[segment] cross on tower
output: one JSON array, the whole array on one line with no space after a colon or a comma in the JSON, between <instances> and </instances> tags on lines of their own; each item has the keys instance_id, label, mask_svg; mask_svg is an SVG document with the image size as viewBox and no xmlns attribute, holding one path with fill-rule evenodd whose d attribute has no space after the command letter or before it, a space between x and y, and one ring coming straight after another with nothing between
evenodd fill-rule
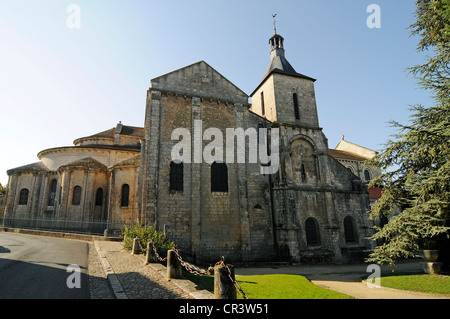
<instances>
[{"instance_id":1,"label":"cross on tower","mask_svg":"<svg viewBox=\"0 0 450 319\"><path fill-rule=\"evenodd\" d=\"M277 34L276 29L276 21L275 16L276 18L277 14L274 14L272 15L273 19L274 30L275 34Z\"/></svg>"}]
</instances>

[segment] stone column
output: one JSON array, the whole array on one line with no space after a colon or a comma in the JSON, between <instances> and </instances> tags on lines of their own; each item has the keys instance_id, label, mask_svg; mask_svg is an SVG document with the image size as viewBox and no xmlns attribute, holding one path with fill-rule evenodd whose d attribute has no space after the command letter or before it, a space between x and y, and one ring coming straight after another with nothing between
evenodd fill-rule
<instances>
[{"instance_id":1,"label":"stone column","mask_svg":"<svg viewBox=\"0 0 450 319\"><path fill-rule=\"evenodd\" d=\"M250 233L249 210L247 198L248 198L247 187L247 176L248 154L247 150L250 150L249 145L246 141L244 141L245 153L247 154L245 163L239 163L236 165L237 187L237 197L238 207L240 226L241 256L244 261L252 257L250 255L251 249ZM244 110L242 104L235 104L235 114L237 127L245 128L247 127L244 122ZM239 144L234 150L238 150ZM233 153L237 155L237 151Z\"/></svg>"},{"instance_id":2,"label":"stone column","mask_svg":"<svg viewBox=\"0 0 450 319\"><path fill-rule=\"evenodd\" d=\"M8 187L7 202L5 210L5 217L9 219L10 219L14 218L14 214L16 206L16 197L18 178L18 174L17 174L13 172L11 175L9 175Z\"/></svg>"},{"instance_id":3,"label":"stone column","mask_svg":"<svg viewBox=\"0 0 450 319\"><path fill-rule=\"evenodd\" d=\"M30 199L31 199L31 214L32 218L37 218L40 212L39 209L39 205L41 192L42 182L42 177L43 179L42 173L35 173L33 174L35 182L33 184L33 188L31 193L32 195Z\"/></svg>"},{"instance_id":4,"label":"stone column","mask_svg":"<svg viewBox=\"0 0 450 319\"><path fill-rule=\"evenodd\" d=\"M95 171L89 168L86 172L85 176L84 187L84 196L83 209L81 219L83 221L90 221L93 211L92 213L93 208L92 204L93 200L92 201L94 191L93 188L94 185L93 180L95 173Z\"/></svg>"},{"instance_id":5,"label":"stone column","mask_svg":"<svg viewBox=\"0 0 450 319\"><path fill-rule=\"evenodd\" d=\"M155 90L151 90L151 100L149 105L150 111L147 109L146 123L148 120L149 138L146 148L146 159L147 171L141 173L145 174L144 179L147 184L146 186L147 192L145 195L146 202L145 203L146 219L148 223L158 223L158 211L157 202L158 190L157 188L159 176L160 143L161 123L161 91Z\"/></svg>"},{"instance_id":6,"label":"stone column","mask_svg":"<svg viewBox=\"0 0 450 319\"><path fill-rule=\"evenodd\" d=\"M58 214L57 219L65 219L67 215L68 204L70 188L70 170L67 168L63 168L62 179L62 184L61 203L60 210Z\"/></svg>"},{"instance_id":7,"label":"stone column","mask_svg":"<svg viewBox=\"0 0 450 319\"><path fill-rule=\"evenodd\" d=\"M195 150L194 135L203 136L201 127L195 126L195 121L201 120L201 115L200 98L193 98L191 112L192 112L191 129L191 159L192 163L190 164L191 170L191 176L190 185L184 189L190 192L189 196L191 209L191 235L192 249L191 253L192 255L196 254L196 250L200 248L201 243L202 215L202 174L201 176L202 163L195 163L193 159Z\"/></svg>"}]
</instances>

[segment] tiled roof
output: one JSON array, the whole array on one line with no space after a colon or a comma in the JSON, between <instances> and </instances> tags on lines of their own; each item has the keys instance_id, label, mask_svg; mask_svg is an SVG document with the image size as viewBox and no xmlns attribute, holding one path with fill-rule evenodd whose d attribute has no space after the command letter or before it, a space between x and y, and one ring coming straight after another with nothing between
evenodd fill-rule
<instances>
[{"instance_id":1,"label":"tiled roof","mask_svg":"<svg viewBox=\"0 0 450 319\"><path fill-rule=\"evenodd\" d=\"M134 136L141 138L144 138L144 128L140 127L137 127L122 125L119 134L123 135ZM110 138L114 138L114 135L117 129L117 127L115 127L108 130L92 135L83 138L93 138L97 137Z\"/></svg>"},{"instance_id":2,"label":"tiled roof","mask_svg":"<svg viewBox=\"0 0 450 319\"><path fill-rule=\"evenodd\" d=\"M48 171L49 169L41 162L37 162L35 163L29 164L15 168L8 170L7 173L9 175L14 172L29 172L44 171Z\"/></svg>"},{"instance_id":3,"label":"tiled roof","mask_svg":"<svg viewBox=\"0 0 450 319\"><path fill-rule=\"evenodd\" d=\"M112 167L125 166L140 166L141 159L141 155L139 154L134 156L133 156L116 164Z\"/></svg>"},{"instance_id":4,"label":"tiled roof","mask_svg":"<svg viewBox=\"0 0 450 319\"><path fill-rule=\"evenodd\" d=\"M337 159L351 160L358 161L366 161L367 159L367 158L344 151L339 150L329 149L329 154L333 157Z\"/></svg>"},{"instance_id":5,"label":"tiled roof","mask_svg":"<svg viewBox=\"0 0 450 319\"><path fill-rule=\"evenodd\" d=\"M80 166L84 167L93 168L98 169L96 168L105 169L106 171L107 167L105 165L94 159L90 157L89 157L71 162L60 167L75 167Z\"/></svg>"}]
</instances>

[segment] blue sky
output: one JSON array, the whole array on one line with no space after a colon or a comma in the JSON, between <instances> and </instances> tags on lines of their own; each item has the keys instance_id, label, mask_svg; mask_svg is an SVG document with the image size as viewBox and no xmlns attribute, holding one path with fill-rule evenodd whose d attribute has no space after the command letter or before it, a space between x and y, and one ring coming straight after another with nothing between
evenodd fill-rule
<instances>
[{"instance_id":1,"label":"blue sky","mask_svg":"<svg viewBox=\"0 0 450 319\"><path fill-rule=\"evenodd\" d=\"M415 52L418 38L410 37L407 27L414 22L415 0L313 0L272 1L260 0L197 1L91 0L14 0L0 0L0 183L7 184L6 170L38 161L37 152L47 148L71 145L76 138L93 134L114 127L119 120L125 125L144 126L146 92L152 78L199 61L204 60L249 95L258 84L270 62L268 40L273 33L272 14L277 13L277 30L285 39L286 56L297 72L316 78L315 88L320 124L329 140L329 147L334 149L342 133L347 140L378 151L394 132L386 123L392 119L405 123L409 115L408 106L418 103L430 105L431 101L428 92L418 89L418 81L407 74L404 68L423 62L425 56ZM369 29L366 24L368 4L378 4L381 9L381 29ZM66 21L70 14L66 10L72 3L80 7L80 28L68 28Z\"/></svg>"}]
</instances>

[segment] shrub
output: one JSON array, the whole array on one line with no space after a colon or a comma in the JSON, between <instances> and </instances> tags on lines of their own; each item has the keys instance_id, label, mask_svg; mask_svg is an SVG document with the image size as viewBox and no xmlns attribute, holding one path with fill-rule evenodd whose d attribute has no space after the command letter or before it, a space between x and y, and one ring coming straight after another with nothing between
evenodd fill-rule
<instances>
[{"instance_id":1,"label":"shrub","mask_svg":"<svg viewBox=\"0 0 450 319\"><path fill-rule=\"evenodd\" d=\"M155 225L142 225L138 223L129 226L125 226L122 230L122 239L124 243L124 248L131 251L132 247L134 238L139 237L141 245L144 250L146 249L148 243L153 239L159 255L163 258L167 256L167 251L174 247L174 242L167 239L164 233L156 229Z\"/></svg>"}]
</instances>

